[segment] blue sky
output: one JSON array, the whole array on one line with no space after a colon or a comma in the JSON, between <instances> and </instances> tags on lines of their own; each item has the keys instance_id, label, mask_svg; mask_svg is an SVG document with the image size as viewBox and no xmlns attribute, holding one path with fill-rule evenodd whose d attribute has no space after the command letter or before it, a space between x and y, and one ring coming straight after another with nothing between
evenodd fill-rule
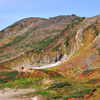
<instances>
[{"instance_id":1,"label":"blue sky","mask_svg":"<svg viewBox=\"0 0 100 100\"><path fill-rule=\"evenodd\" d=\"M19 20L24 18L31 17L42 17L46 18L53 17L59 15L68 15L75 14L79 16L81 16L90 17L95 16L100 14L100 0L0 0L0 30L1 30L6 27Z\"/></svg>"}]
</instances>

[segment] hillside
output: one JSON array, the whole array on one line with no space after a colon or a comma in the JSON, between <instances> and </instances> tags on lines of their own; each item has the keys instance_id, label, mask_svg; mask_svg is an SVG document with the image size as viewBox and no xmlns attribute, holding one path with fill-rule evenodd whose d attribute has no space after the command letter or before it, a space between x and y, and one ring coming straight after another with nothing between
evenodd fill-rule
<instances>
[{"instance_id":1,"label":"hillside","mask_svg":"<svg viewBox=\"0 0 100 100\"><path fill-rule=\"evenodd\" d=\"M74 15L64 15L53 17L48 18L50 19L40 18L26 18L14 23L1 31L0 32L0 88L3 89L8 87L11 88L17 87L19 89L23 88L24 89L28 88L35 89L35 93L34 90L29 93L22 94L18 95L19 99L17 100L29 100L30 97L35 97L39 99L37 100L84 100L82 99L91 100L99 100L100 88L100 15L93 17L89 18L81 17ZM24 67L24 69L20 71L19 69L20 67Z\"/></svg>"}]
</instances>

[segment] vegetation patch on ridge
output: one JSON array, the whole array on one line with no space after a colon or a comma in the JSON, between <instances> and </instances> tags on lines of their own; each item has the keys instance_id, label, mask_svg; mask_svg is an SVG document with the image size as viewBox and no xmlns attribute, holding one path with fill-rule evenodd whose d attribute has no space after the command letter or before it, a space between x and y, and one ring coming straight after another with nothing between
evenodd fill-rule
<instances>
[{"instance_id":1,"label":"vegetation patch on ridge","mask_svg":"<svg viewBox=\"0 0 100 100\"><path fill-rule=\"evenodd\" d=\"M38 28L35 28L30 31L25 34L27 35L20 35L14 38L15 39L9 42L10 43L5 44L1 47L0 48L1 49L5 48L14 44L18 42L22 41L28 37L26 36L30 35L28 34L35 30Z\"/></svg>"},{"instance_id":2,"label":"vegetation patch on ridge","mask_svg":"<svg viewBox=\"0 0 100 100\"><path fill-rule=\"evenodd\" d=\"M58 83L55 83L50 86L49 89L57 88L61 88L65 86L71 86L71 84L67 82L62 82Z\"/></svg>"},{"instance_id":3,"label":"vegetation patch on ridge","mask_svg":"<svg viewBox=\"0 0 100 100\"><path fill-rule=\"evenodd\" d=\"M82 72L82 75L85 75L95 70L93 69L89 69L91 70L86 70Z\"/></svg>"}]
</instances>

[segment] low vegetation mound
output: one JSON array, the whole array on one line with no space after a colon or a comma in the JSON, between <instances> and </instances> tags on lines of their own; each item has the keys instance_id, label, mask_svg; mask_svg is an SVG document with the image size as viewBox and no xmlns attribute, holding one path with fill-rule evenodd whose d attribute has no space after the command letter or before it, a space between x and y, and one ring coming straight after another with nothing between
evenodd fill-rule
<instances>
[{"instance_id":1,"label":"low vegetation mound","mask_svg":"<svg viewBox=\"0 0 100 100\"><path fill-rule=\"evenodd\" d=\"M97 79L92 79L87 82L88 83L100 83L100 78L95 78Z\"/></svg>"},{"instance_id":2,"label":"low vegetation mound","mask_svg":"<svg viewBox=\"0 0 100 100\"><path fill-rule=\"evenodd\" d=\"M62 82L58 83L55 83L50 86L49 89L58 88L63 88L65 86L71 86L71 84L67 82Z\"/></svg>"},{"instance_id":3,"label":"low vegetation mound","mask_svg":"<svg viewBox=\"0 0 100 100\"><path fill-rule=\"evenodd\" d=\"M56 78L60 77L64 77L58 73L57 72L48 70L41 69L38 71L41 71L46 74L50 76L51 77L56 77L54 78L58 77Z\"/></svg>"},{"instance_id":4,"label":"low vegetation mound","mask_svg":"<svg viewBox=\"0 0 100 100\"><path fill-rule=\"evenodd\" d=\"M70 95L64 98L64 100L77 100L74 98L85 98L83 99L88 98L92 95L94 94L92 93L96 91L96 89L87 89L85 90L84 90L73 93ZM73 98L75 99L72 99Z\"/></svg>"},{"instance_id":5,"label":"low vegetation mound","mask_svg":"<svg viewBox=\"0 0 100 100\"><path fill-rule=\"evenodd\" d=\"M88 76L97 71L96 69L89 69L91 70L86 70L79 74L81 75L79 75L80 77L84 76Z\"/></svg>"},{"instance_id":6,"label":"low vegetation mound","mask_svg":"<svg viewBox=\"0 0 100 100\"><path fill-rule=\"evenodd\" d=\"M18 71L10 71L12 72L6 71L1 71L0 74L0 83L4 83L12 79L16 79L14 78L18 75Z\"/></svg>"}]
</instances>

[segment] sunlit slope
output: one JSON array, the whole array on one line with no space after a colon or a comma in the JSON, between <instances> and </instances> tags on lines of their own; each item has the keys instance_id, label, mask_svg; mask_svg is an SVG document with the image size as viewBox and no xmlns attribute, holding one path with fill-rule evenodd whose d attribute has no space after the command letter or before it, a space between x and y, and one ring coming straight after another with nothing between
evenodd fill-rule
<instances>
[{"instance_id":1,"label":"sunlit slope","mask_svg":"<svg viewBox=\"0 0 100 100\"><path fill-rule=\"evenodd\" d=\"M74 15L70 15L72 16L59 16L52 18L48 19L38 18L32 18L24 19L20 21L1 31L1 36L4 32L6 36L1 37L1 44L2 44L0 48L0 60L1 64L3 64L7 67L14 67L23 66L27 68L36 67L42 66L55 63L59 61L63 62L64 63L59 66L60 69L63 69L63 67L68 68L72 68L76 67L80 69L84 67L88 68L95 67L99 67L99 61L100 35L99 36L100 28L100 16L98 16L90 18L86 18L78 17ZM20 25L24 26L22 28L18 29L19 25L22 26ZM6 30L11 29L7 34ZM7 41L9 43L6 43L6 39ZM12 40L9 39L12 38Z\"/></svg>"}]
</instances>

